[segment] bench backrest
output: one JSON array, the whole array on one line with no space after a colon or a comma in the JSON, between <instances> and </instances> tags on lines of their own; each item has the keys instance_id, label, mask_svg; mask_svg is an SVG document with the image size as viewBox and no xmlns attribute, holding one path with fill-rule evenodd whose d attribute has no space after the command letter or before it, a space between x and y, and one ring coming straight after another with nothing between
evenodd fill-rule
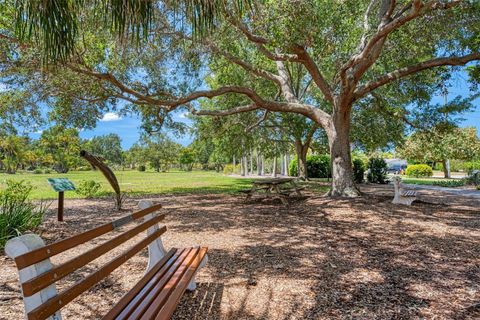
<instances>
[{"instance_id":1,"label":"bench backrest","mask_svg":"<svg viewBox=\"0 0 480 320\"><path fill-rule=\"evenodd\" d=\"M156 215L152 214L161 208L161 205L154 205L149 201L141 201L139 205L142 210L82 233L46 246L39 236L32 234L25 235L9 240L5 247L6 254L15 260L18 270L24 300L26 316L28 320L45 319L62 319L59 310L71 301L106 277L125 262L147 246L149 247L149 269L154 261L162 257L165 251L159 237L166 231L166 226L159 228L158 223L164 219L164 214ZM95 271L58 294L55 286L56 282L139 234L148 229L147 236ZM49 258L59 254L117 229L143 217L144 222L89 250L57 266L53 266Z\"/></svg>"}]
</instances>

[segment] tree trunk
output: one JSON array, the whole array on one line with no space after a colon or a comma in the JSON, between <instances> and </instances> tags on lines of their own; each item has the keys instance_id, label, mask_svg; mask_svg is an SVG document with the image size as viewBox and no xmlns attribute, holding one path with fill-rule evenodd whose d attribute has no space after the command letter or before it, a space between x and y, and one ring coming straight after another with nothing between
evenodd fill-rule
<instances>
[{"instance_id":1,"label":"tree trunk","mask_svg":"<svg viewBox=\"0 0 480 320\"><path fill-rule=\"evenodd\" d=\"M295 146L296 151L298 160L297 162L298 170L298 177L305 180L308 180L307 163L307 159L308 147L307 147L300 142L302 141L296 141Z\"/></svg>"},{"instance_id":2,"label":"tree trunk","mask_svg":"<svg viewBox=\"0 0 480 320\"><path fill-rule=\"evenodd\" d=\"M254 151L250 150L250 175L253 175L254 174L253 161L253 152Z\"/></svg>"},{"instance_id":3,"label":"tree trunk","mask_svg":"<svg viewBox=\"0 0 480 320\"><path fill-rule=\"evenodd\" d=\"M450 161L449 159L444 159L442 162L443 166L444 176L446 178L451 178Z\"/></svg>"},{"instance_id":4,"label":"tree trunk","mask_svg":"<svg viewBox=\"0 0 480 320\"><path fill-rule=\"evenodd\" d=\"M262 175L261 162L260 154L259 153L257 148L256 152L256 156L257 170L257 175Z\"/></svg>"},{"instance_id":5,"label":"tree trunk","mask_svg":"<svg viewBox=\"0 0 480 320\"><path fill-rule=\"evenodd\" d=\"M276 169L277 171L277 157L275 156L274 155L273 162L272 176L275 177L277 176Z\"/></svg>"},{"instance_id":6,"label":"tree trunk","mask_svg":"<svg viewBox=\"0 0 480 320\"><path fill-rule=\"evenodd\" d=\"M244 160L244 172L247 177L249 175L248 166L248 159L247 155L245 155L243 156Z\"/></svg>"},{"instance_id":7,"label":"tree trunk","mask_svg":"<svg viewBox=\"0 0 480 320\"><path fill-rule=\"evenodd\" d=\"M240 160L241 160L240 163L240 172L241 176L245 176L244 165L244 157L242 156Z\"/></svg>"},{"instance_id":8,"label":"tree trunk","mask_svg":"<svg viewBox=\"0 0 480 320\"><path fill-rule=\"evenodd\" d=\"M233 156L233 169L232 171L234 175L236 172L236 159L234 154Z\"/></svg>"},{"instance_id":9,"label":"tree trunk","mask_svg":"<svg viewBox=\"0 0 480 320\"><path fill-rule=\"evenodd\" d=\"M265 174L265 160L263 154L261 157L261 176L264 176Z\"/></svg>"},{"instance_id":10,"label":"tree trunk","mask_svg":"<svg viewBox=\"0 0 480 320\"><path fill-rule=\"evenodd\" d=\"M344 112L335 112L329 129L327 132L329 140L329 145L331 158L332 176L332 187L329 193L330 196L338 196L355 197L360 195L359 191L356 187L354 181L349 138L350 122L350 113L346 111Z\"/></svg>"},{"instance_id":11,"label":"tree trunk","mask_svg":"<svg viewBox=\"0 0 480 320\"><path fill-rule=\"evenodd\" d=\"M280 162L281 168L280 172L283 177L285 174L285 160L283 155L281 155L280 158Z\"/></svg>"}]
</instances>

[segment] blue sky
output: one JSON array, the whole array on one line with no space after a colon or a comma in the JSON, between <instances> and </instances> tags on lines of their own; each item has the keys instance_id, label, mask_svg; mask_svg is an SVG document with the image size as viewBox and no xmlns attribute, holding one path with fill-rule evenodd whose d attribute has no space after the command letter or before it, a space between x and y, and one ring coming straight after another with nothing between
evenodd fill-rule
<instances>
[{"instance_id":1,"label":"blue sky","mask_svg":"<svg viewBox=\"0 0 480 320\"><path fill-rule=\"evenodd\" d=\"M110 112L105 114L103 118L97 122L97 126L93 129L89 130L85 129L80 132L80 138L87 139L97 136L113 133L117 134L121 137L122 143L122 148L126 149L130 148L133 144L139 140L141 132L140 125L141 127L141 121L138 117L132 116L120 116L114 112ZM172 136L172 139L185 146L191 143L192 139L191 135L185 135L185 136L178 138ZM176 121L184 122L188 125L192 124L190 120L186 118L186 113L178 113L173 116ZM41 130L37 131L38 132L29 133L29 136L34 139L38 139L41 134Z\"/></svg>"},{"instance_id":2,"label":"blue sky","mask_svg":"<svg viewBox=\"0 0 480 320\"><path fill-rule=\"evenodd\" d=\"M84 130L80 132L80 136L85 139L92 138L92 137L112 133L118 134L122 140L122 148L127 149L133 145L139 139L141 131L141 122L139 118L134 116L129 116L121 117L114 113L107 113L103 118L97 122L96 128L89 130ZM458 72L450 83L448 97L449 101L459 95L466 97L469 91L466 75ZM475 126L480 134L480 97L474 101L475 111L464 115L465 121L460 125L465 126ZM193 137L187 135L180 138L172 137L172 139L185 146L191 143ZM180 121L190 125L191 121L186 116L186 112L181 113L177 113L173 116L176 121ZM443 103L444 100L443 95L433 98L432 103ZM41 131L28 134L35 139L40 137Z\"/></svg>"}]
</instances>

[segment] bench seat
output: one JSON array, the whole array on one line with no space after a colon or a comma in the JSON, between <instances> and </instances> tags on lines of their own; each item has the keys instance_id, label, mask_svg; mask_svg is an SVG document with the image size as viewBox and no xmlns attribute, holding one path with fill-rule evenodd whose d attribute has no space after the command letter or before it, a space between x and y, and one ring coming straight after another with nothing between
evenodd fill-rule
<instances>
[{"instance_id":1,"label":"bench seat","mask_svg":"<svg viewBox=\"0 0 480 320\"><path fill-rule=\"evenodd\" d=\"M170 319L178 303L201 263L205 257L207 251L206 247L198 248L175 249L171 249L157 264L153 266L135 286L126 294L122 297L116 305L105 315L103 319Z\"/></svg>"},{"instance_id":2,"label":"bench seat","mask_svg":"<svg viewBox=\"0 0 480 320\"><path fill-rule=\"evenodd\" d=\"M415 197L416 195L416 191L411 190L407 190L403 192L402 195L404 197Z\"/></svg>"},{"instance_id":3,"label":"bench seat","mask_svg":"<svg viewBox=\"0 0 480 320\"><path fill-rule=\"evenodd\" d=\"M295 188L281 189L280 188L280 192L283 194L284 194L288 195L292 193L299 193L297 192L305 190L305 187L299 187Z\"/></svg>"}]
</instances>

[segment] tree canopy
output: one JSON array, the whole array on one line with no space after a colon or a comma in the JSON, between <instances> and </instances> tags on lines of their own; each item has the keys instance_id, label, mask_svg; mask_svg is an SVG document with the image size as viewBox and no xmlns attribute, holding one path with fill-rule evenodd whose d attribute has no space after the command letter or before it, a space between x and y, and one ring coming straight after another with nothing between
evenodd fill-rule
<instances>
[{"instance_id":1,"label":"tree canopy","mask_svg":"<svg viewBox=\"0 0 480 320\"><path fill-rule=\"evenodd\" d=\"M359 141L370 147L397 139L402 127L399 121L408 120L412 113L408 106L419 105L440 91L440 84L452 74L452 69L465 66L475 90L479 72L480 2L467 0L397 1L390 0L350 1L320 0L290 1L142 1L140 5L129 1L107 1L97 8L89 1L68 1L53 9L51 1L24 1L9 3L3 21L16 21L15 31L5 23L4 44L14 53L7 56L4 70L17 70L11 74L11 89L30 87L43 100L53 99L54 111L51 115L56 121L90 125L107 109L119 108L118 100L124 101L123 111L141 114L146 130L157 132L162 125L176 127L170 112L188 110L195 115L224 116L248 112L253 114L251 122L255 123L266 113L290 113L306 119L324 130L332 160L332 195L357 195L351 163L350 142ZM367 139L359 129L373 122L381 130L392 132L392 138ZM198 100L213 99L210 109L201 108ZM45 60L56 62L55 68L43 69Z\"/></svg>"}]
</instances>

